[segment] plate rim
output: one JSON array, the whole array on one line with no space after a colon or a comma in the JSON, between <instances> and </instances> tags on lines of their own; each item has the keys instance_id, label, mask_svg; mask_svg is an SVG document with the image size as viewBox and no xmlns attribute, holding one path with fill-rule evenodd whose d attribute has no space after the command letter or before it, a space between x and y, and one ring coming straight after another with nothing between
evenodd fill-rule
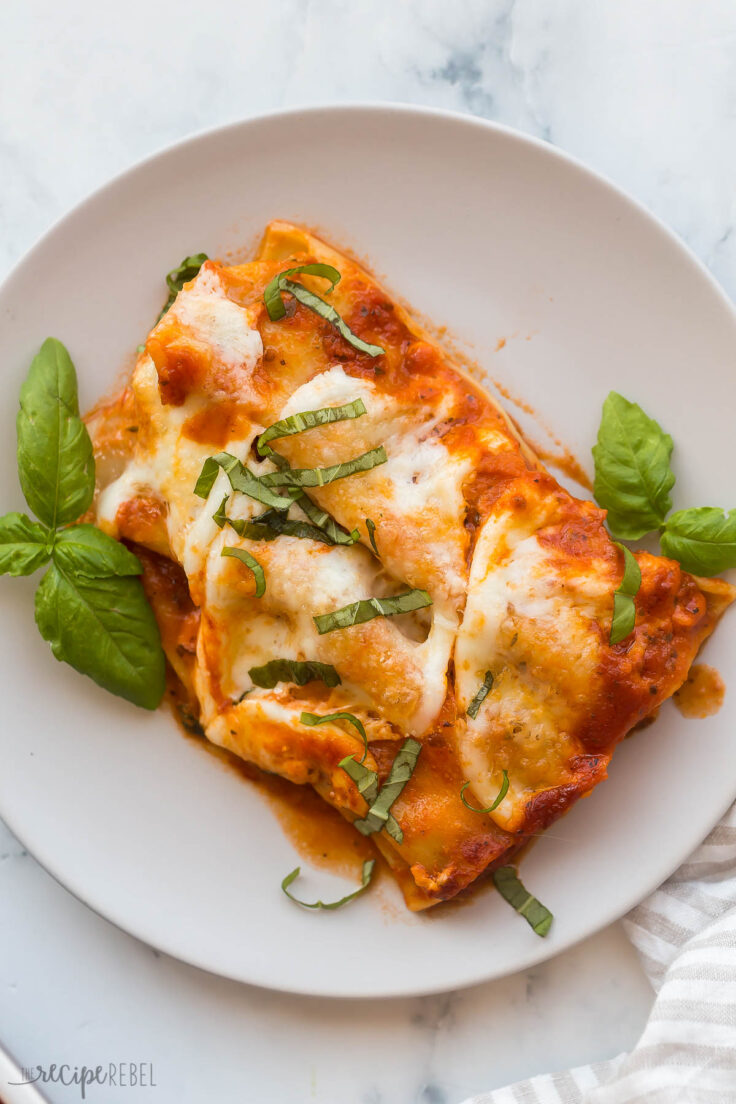
<instances>
[{"instance_id":1,"label":"plate rim","mask_svg":"<svg viewBox=\"0 0 736 1104\"><path fill-rule=\"evenodd\" d=\"M736 305L701 258L668 224L608 177L556 145L508 125L465 112L401 102L368 100L343 103L317 102L307 105L262 111L210 127L204 127L152 151L92 189L42 231L9 270L0 284L0 296L35 258L87 206L101 200L130 177L177 152L204 140L261 126L272 121L340 115L367 116L374 113L435 118L472 130L499 134L522 146L530 147L576 171L582 178L602 188L647 222L668 243L706 284L736 325ZM573 933L550 945L541 939L530 944L528 953L515 956L512 967L506 968L502 962L479 973L470 970L452 985L427 983L383 988L379 991L358 988L348 993L332 985L282 984L253 979L236 972L224 973L201 961L196 954L173 951L134 924L127 926L88 899L85 887L65 882L53 869L53 860L28 845L22 832L1 809L0 817L20 843L58 885L115 928L160 953L216 977L222 977L260 989L303 996L351 1001L417 997L474 987L524 971L570 949L620 919L666 880L688 856L683 856L647 886L647 891L627 894L582 936ZM736 779L731 798L708 819L710 833L736 797Z\"/></svg>"}]
</instances>

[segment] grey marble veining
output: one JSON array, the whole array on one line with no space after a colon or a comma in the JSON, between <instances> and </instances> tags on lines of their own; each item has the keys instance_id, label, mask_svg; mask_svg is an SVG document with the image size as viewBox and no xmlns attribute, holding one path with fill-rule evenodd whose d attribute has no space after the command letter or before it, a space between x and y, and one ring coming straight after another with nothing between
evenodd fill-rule
<instances>
[{"instance_id":1,"label":"grey marble veining","mask_svg":"<svg viewBox=\"0 0 736 1104\"><path fill-rule=\"evenodd\" d=\"M281 106L332 101L402 100L484 115L558 144L630 191L685 239L731 294L736 293L736 7L728 0L372 0L291 0L190 3L132 0L112 7L76 0L5 0L0 7L0 275L64 211L133 161L195 130ZM163 1102L240 1101L334 1104L457 1104L467 1095L532 1073L607 1057L632 1045L644 1021L651 995L618 925L526 974L459 993L409 1000L352 1003L285 997L213 978L153 952L96 917L59 887L0 825L0 1038L23 1063L153 1061L157 1088L106 1093L105 1103L143 1098ZM52 1101L77 1101L79 1090L54 1088Z\"/></svg>"}]
</instances>

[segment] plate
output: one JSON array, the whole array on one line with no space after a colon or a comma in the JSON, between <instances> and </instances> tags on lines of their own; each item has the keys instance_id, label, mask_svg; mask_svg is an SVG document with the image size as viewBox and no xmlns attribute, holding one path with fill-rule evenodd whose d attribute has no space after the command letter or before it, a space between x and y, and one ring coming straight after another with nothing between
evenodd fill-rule
<instances>
[{"instance_id":1,"label":"plate","mask_svg":"<svg viewBox=\"0 0 736 1104\"><path fill-rule=\"evenodd\" d=\"M442 325L488 376L535 406L541 420L588 464L603 399L611 387L640 402L675 437L676 505L734 505L732 438L736 391L736 318L730 304L702 267L666 229L611 185L548 145L476 119L409 107L349 106L283 112L207 132L145 161L92 196L58 224L19 264L0 291L1 345L5 390L0 412L0 487L5 510L21 507L14 457L14 420L20 384L34 351L49 333L65 341L78 368L83 407L111 391L161 306L164 274L188 252L245 256L269 218L303 222L365 258L385 283L423 315ZM3 673L4 721L0 735L0 814L36 858L69 890L110 921L164 952L221 975L280 990L321 995L383 997L457 988L528 967L562 950L620 916L664 879L694 848L734 798L736 774L736 694L728 694L720 714L703 721L687 721L668 703L655 724L624 743L614 759L609 780L539 841L524 861L524 880L557 917L549 937L542 941L494 892L480 892L469 904L424 915L407 914L394 887L383 887L338 912L304 912L285 899L278 884L300 859L259 793L181 736L166 710L150 716L108 695L52 658L32 622L35 579L3 580L0 667ZM736 659L736 617L731 612L706 648L706 659L728 677ZM346 882L305 868L299 892L341 896Z\"/></svg>"}]
</instances>

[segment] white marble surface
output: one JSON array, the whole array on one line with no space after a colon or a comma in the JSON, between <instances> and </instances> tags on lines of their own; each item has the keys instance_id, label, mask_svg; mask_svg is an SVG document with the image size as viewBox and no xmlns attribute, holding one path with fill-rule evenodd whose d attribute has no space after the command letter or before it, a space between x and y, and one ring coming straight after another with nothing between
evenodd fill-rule
<instances>
[{"instance_id":1,"label":"white marble surface","mask_svg":"<svg viewBox=\"0 0 736 1104\"><path fill-rule=\"evenodd\" d=\"M731 0L417 0L211 0L206 4L133 0L112 6L78 0L3 0L0 10L0 275L63 212L129 163L192 131L272 108L311 102L401 100L478 113L543 137L577 155L633 193L682 235L732 294L736 293L736 9ZM155 1089L88 1090L91 1101L230 1102L346 1104L457 1104L469 1094L536 1072L608 1057L633 1044L645 1020L651 994L619 925L540 968L459 994L367 1004L291 998L222 981L157 955L89 912L47 876L0 825L0 1039L23 1064L153 1062ZM59 1102L79 1099L79 1089L54 1087L48 1097Z\"/></svg>"}]
</instances>

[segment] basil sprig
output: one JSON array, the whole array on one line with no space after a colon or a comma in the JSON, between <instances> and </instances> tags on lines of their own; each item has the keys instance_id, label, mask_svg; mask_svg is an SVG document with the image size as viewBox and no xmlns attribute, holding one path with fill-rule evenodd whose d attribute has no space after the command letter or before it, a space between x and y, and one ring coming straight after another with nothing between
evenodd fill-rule
<instances>
[{"instance_id":1,"label":"basil sprig","mask_svg":"<svg viewBox=\"0 0 736 1104\"><path fill-rule=\"evenodd\" d=\"M238 559L246 566L250 569L254 576L256 584L255 597L260 599L266 591L266 581L264 569L257 559L251 555L248 551L234 546L227 546L222 549L221 556L226 557L233 557Z\"/></svg>"},{"instance_id":2,"label":"basil sprig","mask_svg":"<svg viewBox=\"0 0 736 1104\"><path fill-rule=\"evenodd\" d=\"M483 703L492 688L494 679L492 672L488 671L484 675L484 680L468 706L466 712L472 719L476 718Z\"/></svg>"},{"instance_id":3,"label":"basil sprig","mask_svg":"<svg viewBox=\"0 0 736 1104\"><path fill-rule=\"evenodd\" d=\"M464 796L464 792L471 784L468 780L461 788L460 795L462 803L471 811L483 814L487 814L493 812L500 805L507 793L509 788L509 780L508 773L505 769L502 771L503 777L502 784L496 797L492 804L485 808L478 808L470 804Z\"/></svg>"},{"instance_id":4,"label":"basil sprig","mask_svg":"<svg viewBox=\"0 0 736 1104\"><path fill-rule=\"evenodd\" d=\"M17 420L19 478L27 503L39 521L16 512L0 517L0 574L28 575L51 561L35 595L36 625L57 659L64 661L108 690L144 708L156 709L165 690L165 663L158 628L140 582L141 564L126 547L89 524L71 524L90 507L94 493L95 467L91 439L79 414L76 372L65 346L49 337L35 357L21 390L20 409Z\"/></svg>"},{"instance_id":5,"label":"basil sprig","mask_svg":"<svg viewBox=\"0 0 736 1104\"><path fill-rule=\"evenodd\" d=\"M169 290L169 295L158 317L157 322L165 315L173 304L178 294L182 289L184 284L194 279L197 275L201 267L209 258L206 253L199 253L184 258L180 265L170 271L166 276L166 283Z\"/></svg>"},{"instance_id":6,"label":"basil sprig","mask_svg":"<svg viewBox=\"0 0 736 1104\"><path fill-rule=\"evenodd\" d=\"M378 781L375 773L349 757L341 761L340 765L356 783L369 805L368 811L365 817L355 821L354 826L363 834L367 836L383 829L399 843L403 843L403 830L390 812L392 806L413 774L422 744L410 737L404 741L395 758L388 776L382 787L378 790Z\"/></svg>"},{"instance_id":7,"label":"basil sprig","mask_svg":"<svg viewBox=\"0 0 736 1104\"><path fill-rule=\"evenodd\" d=\"M302 712L300 716L300 723L309 726L315 726L342 720L346 721L356 728L363 741L364 747L363 757L359 762L363 764L368 751L368 741L366 732L363 724L360 719L350 712L341 711L323 715L319 715L308 712Z\"/></svg>"},{"instance_id":8,"label":"basil sprig","mask_svg":"<svg viewBox=\"0 0 736 1104\"><path fill-rule=\"evenodd\" d=\"M359 888L335 902L325 903L320 900L313 903L309 903L301 900L289 892L289 888L298 877L301 869L299 866L290 872L281 882L281 888L289 899L302 907L309 909L334 910L341 907L362 894L368 887L371 881L375 865L375 859L363 861L361 883Z\"/></svg>"},{"instance_id":9,"label":"basil sprig","mask_svg":"<svg viewBox=\"0 0 736 1104\"><path fill-rule=\"evenodd\" d=\"M544 937L548 934L553 920L553 914L536 898L528 892L521 881L515 868L511 866L503 866L493 871L493 879L496 887L504 898L520 915L524 917L537 935Z\"/></svg>"},{"instance_id":10,"label":"basil sprig","mask_svg":"<svg viewBox=\"0 0 736 1104\"><path fill-rule=\"evenodd\" d=\"M327 292L332 291L341 278L339 271L331 265L323 264L308 264L287 269L276 276L267 286L264 292L264 300L270 319L276 321L284 317L286 312L281 292L286 291L306 307L333 325L353 347L373 357L385 354L385 350L380 346L365 342L352 331L339 314L336 309L308 289L302 284L288 279L289 275L300 274L318 276L328 280L331 285Z\"/></svg>"},{"instance_id":11,"label":"basil sprig","mask_svg":"<svg viewBox=\"0 0 736 1104\"><path fill-rule=\"evenodd\" d=\"M678 511L666 517L672 505L669 493L675 481L669 462L673 446L671 437L635 403L630 402L615 392L611 392L604 403L597 444L593 449L595 465L594 495L598 503L608 510L608 526L616 537L635 540L654 530L659 529L663 554L677 560L685 570L697 575L712 576L736 566L736 508L728 512L714 507L701 507Z\"/></svg>"},{"instance_id":12,"label":"basil sprig","mask_svg":"<svg viewBox=\"0 0 736 1104\"><path fill-rule=\"evenodd\" d=\"M341 684L341 679L334 666L316 661L298 661L282 658L272 660L261 666L250 668L248 674L255 685L261 688L272 689L280 682L293 683L302 686L311 681L321 681L331 688Z\"/></svg>"},{"instance_id":13,"label":"basil sprig","mask_svg":"<svg viewBox=\"0 0 736 1104\"><path fill-rule=\"evenodd\" d=\"M614 542L624 556L624 572L621 583L614 594L613 610L609 641L612 645L620 642L632 632L635 626L636 609L634 599L640 588L642 579L640 568L632 552L626 547L618 542Z\"/></svg>"},{"instance_id":14,"label":"basil sprig","mask_svg":"<svg viewBox=\"0 0 736 1104\"><path fill-rule=\"evenodd\" d=\"M394 597L382 598L373 597L355 602L339 609L325 614L313 616L319 635L367 622L377 617L387 617L409 612L432 605L432 600L428 592L420 589L413 589Z\"/></svg>"},{"instance_id":15,"label":"basil sprig","mask_svg":"<svg viewBox=\"0 0 736 1104\"><path fill-rule=\"evenodd\" d=\"M268 443L269 441L299 434L309 429L341 421L354 419L366 414L366 409L362 399L358 398L352 402L340 406L328 407L296 413L274 423L261 434L256 442L259 455L266 456L273 452Z\"/></svg>"}]
</instances>

